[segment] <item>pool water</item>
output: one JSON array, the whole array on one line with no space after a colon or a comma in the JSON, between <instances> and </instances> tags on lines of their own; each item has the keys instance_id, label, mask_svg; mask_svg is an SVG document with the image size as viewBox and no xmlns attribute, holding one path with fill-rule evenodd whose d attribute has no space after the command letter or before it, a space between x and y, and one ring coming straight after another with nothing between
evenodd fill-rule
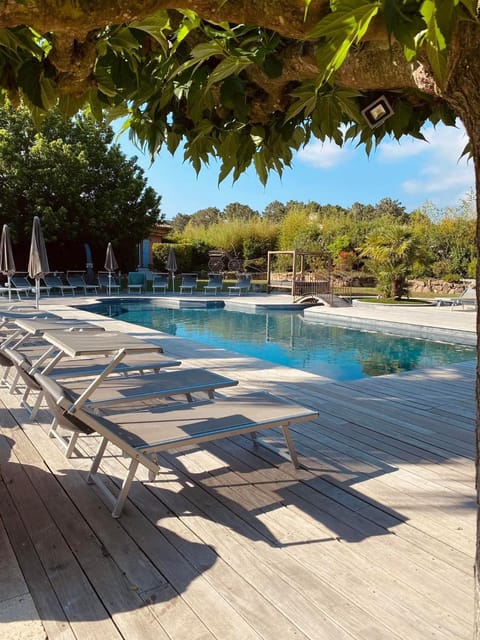
<instances>
[{"instance_id":1,"label":"pool water","mask_svg":"<svg viewBox=\"0 0 480 640\"><path fill-rule=\"evenodd\" d=\"M477 358L475 348L373 332L349 329L305 321L301 312L281 312L247 313L228 311L222 308L180 309L165 308L147 302L121 301L110 301L82 307L96 313L157 330L174 336L187 338L201 343L269 361L281 365L300 369L338 381L395 373L419 368L444 365Z\"/></svg>"}]
</instances>

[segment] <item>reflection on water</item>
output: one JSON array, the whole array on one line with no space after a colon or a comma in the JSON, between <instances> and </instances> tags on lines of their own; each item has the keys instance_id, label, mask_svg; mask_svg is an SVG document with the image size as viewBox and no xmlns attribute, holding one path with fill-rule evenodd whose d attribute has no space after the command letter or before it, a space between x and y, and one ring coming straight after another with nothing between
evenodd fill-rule
<instances>
[{"instance_id":1,"label":"reflection on water","mask_svg":"<svg viewBox=\"0 0 480 640\"><path fill-rule=\"evenodd\" d=\"M123 301L116 303L100 303L87 308L92 311L170 334L266 360L282 365L301 369L336 380L350 380L475 359L476 353L473 348L377 333L347 329L305 321L301 312L273 312L253 314L227 311L221 308L205 309L166 309L147 303Z\"/></svg>"}]
</instances>

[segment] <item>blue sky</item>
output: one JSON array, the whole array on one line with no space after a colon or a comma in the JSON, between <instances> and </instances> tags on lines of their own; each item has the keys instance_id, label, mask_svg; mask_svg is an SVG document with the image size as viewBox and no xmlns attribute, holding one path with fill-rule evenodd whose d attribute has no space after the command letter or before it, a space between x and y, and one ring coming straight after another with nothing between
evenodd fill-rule
<instances>
[{"instance_id":1,"label":"blue sky","mask_svg":"<svg viewBox=\"0 0 480 640\"><path fill-rule=\"evenodd\" d=\"M162 197L162 211L168 221L178 213L190 214L212 205L222 209L231 202L246 204L261 212L267 204L275 200L286 202L290 200L315 201L321 204L338 204L348 208L352 203L375 204L385 196L399 201L411 212L428 201L440 209L458 205L461 199L474 188L474 174L473 163L465 158L459 159L468 138L459 122L457 127L429 126L423 131L428 143L406 137L399 143L392 140L384 141L368 158L363 148L356 149L353 144L340 149L333 143L313 142L296 154L291 169L286 168L281 179L272 174L265 188L261 184L252 168L234 184L228 178L218 187L218 165L215 161L203 168L198 177L191 166L184 162L181 152L172 157L165 149L151 166L148 157L130 143L126 133L117 140L127 156L137 155L139 164L145 169L148 182Z\"/></svg>"}]
</instances>

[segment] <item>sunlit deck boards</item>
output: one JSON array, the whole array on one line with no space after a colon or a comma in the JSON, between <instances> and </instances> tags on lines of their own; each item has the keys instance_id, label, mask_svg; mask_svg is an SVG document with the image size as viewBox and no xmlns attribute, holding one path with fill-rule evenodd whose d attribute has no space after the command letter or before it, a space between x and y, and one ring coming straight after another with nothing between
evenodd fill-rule
<instances>
[{"instance_id":1,"label":"sunlit deck boards","mask_svg":"<svg viewBox=\"0 0 480 640\"><path fill-rule=\"evenodd\" d=\"M97 440L93 437L81 438L82 457L66 460L55 442L47 437L47 412L39 412L40 423L30 422L16 399L1 391L0 568L2 572L0 622L8 622L13 600L20 594L34 602L48 638L207 640L290 639L332 640L353 639L462 639L471 638L473 589L472 582L475 516L473 472L474 430L474 364L460 364L431 370L346 383L318 384L314 381L269 383L267 387L321 410L319 420L292 429L305 470L296 472L272 453L254 448L248 438L220 441L205 448L164 457L165 472L156 483L134 483L122 519L114 521L93 488L85 483L85 470ZM112 451L102 469L116 483L125 462ZM258 373L247 368L239 372L242 388L258 385ZM195 363L226 373L220 361L206 358ZM17 615L32 617L32 603L26 604Z\"/></svg>"}]
</instances>

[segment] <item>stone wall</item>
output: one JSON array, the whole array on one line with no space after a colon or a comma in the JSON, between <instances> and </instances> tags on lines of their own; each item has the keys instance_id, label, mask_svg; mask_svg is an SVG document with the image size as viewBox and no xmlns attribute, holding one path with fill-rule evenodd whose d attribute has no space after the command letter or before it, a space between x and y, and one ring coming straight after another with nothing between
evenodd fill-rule
<instances>
[{"instance_id":1,"label":"stone wall","mask_svg":"<svg viewBox=\"0 0 480 640\"><path fill-rule=\"evenodd\" d=\"M444 295L460 295L465 289L465 283L452 283L437 279L418 279L409 281L409 291L410 295L416 293L432 293Z\"/></svg>"}]
</instances>

